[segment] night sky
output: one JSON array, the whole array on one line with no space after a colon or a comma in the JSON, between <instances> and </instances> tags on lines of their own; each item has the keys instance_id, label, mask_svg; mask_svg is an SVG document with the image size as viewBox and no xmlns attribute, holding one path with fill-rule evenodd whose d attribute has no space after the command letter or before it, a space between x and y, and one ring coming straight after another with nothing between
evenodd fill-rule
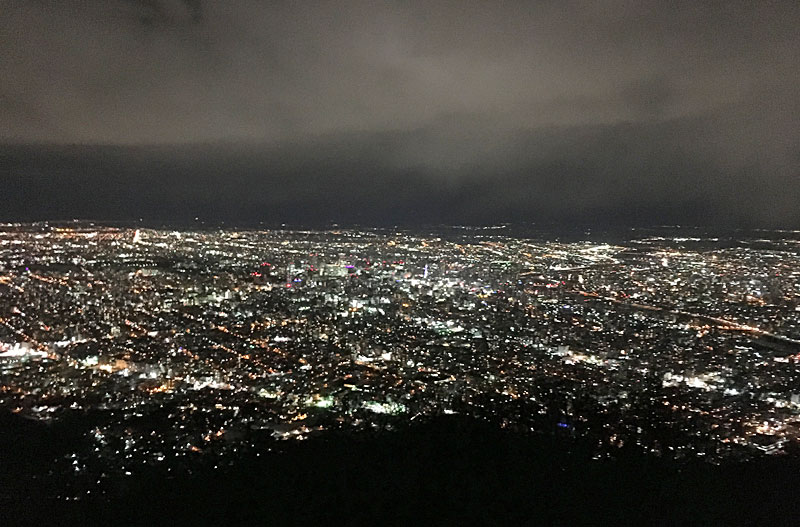
<instances>
[{"instance_id":1,"label":"night sky","mask_svg":"<svg viewBox=\"0 0 800 527\"><path fill-rule=\"evenodd\" d=\"M800 227L800 2L531 1L517 2L280 2L119 0L85 1L0 0L0 221L67 219L181 221L197 217L210 222L321 224L327 222L374 224L549 222L567 225L640 225L679 224L728 227Z\"/></svg>"}]
</instances>

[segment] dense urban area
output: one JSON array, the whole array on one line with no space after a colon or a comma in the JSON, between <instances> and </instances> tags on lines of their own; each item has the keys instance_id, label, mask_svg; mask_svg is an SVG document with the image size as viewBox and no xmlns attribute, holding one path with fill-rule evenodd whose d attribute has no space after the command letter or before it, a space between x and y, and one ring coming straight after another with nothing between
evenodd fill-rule
<instances>
[{"instance_id":1,"label":"dense urban area","mask_svg":"<svg viewBox=\"0 0 800 527\"><path fill-rule=\"evenodd\" d=\"M188 230L113 227L77 222L57 224L7 224L0 226L0 409L19 418L47 424L69 421L78 426L67 455L59 456L49 469L52 474L69 474L93 483L81 492L102 492L104 480L127 477L150 465L176 472L191 471L195 464L223 465L243 454L257 455L329 433L367 434L451 414L487 421L516 432L590 441L595 459L613 458L624 446L661 459L706 460L715 465L767 456L792 455L800 440L800 232L741 232L719 237L678 229L631 230L626 238L600 243L595 240L513 235L509 227L455 227L415 232L389 229L265 230L196 229Z\"/></svg>"}]
</instances>

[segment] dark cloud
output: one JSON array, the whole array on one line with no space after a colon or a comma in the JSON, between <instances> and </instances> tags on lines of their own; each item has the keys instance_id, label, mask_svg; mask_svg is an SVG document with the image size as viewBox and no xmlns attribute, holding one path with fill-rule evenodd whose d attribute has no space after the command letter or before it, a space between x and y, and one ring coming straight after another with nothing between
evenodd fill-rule
<instances>
[{"instance_id":1,"label":"dark cloud","mask_svg":"<svg viewBox=\"0 0 800 527\"><path fill-rule=\"evenodd\" d=\"M0 175L7 183L3 216L186 217L196 215L219 219L376 222L546 220L654 223L670 221L740 225L797 225L800 75L798 66L800 5L795 2L337 2L226 2L138 0L59 2L6 0L0 10L0 135Z\"/></svg>"},{"instance_id":2,"label":"dark cloud","mask_svg":"<svg viewBox=\"0 0 800 527\"><path fill-rule=\"evenodd\" d=\"M201 0L184 0L181 2L171 2L160 0L129 0L129 2L140 8L141 15L140 20L142 24L147 26L160 24L171 25L176 25L185 24L191 22L197 23L202 21L203 15L202 3Z\"/></svg>"}]
</instances>

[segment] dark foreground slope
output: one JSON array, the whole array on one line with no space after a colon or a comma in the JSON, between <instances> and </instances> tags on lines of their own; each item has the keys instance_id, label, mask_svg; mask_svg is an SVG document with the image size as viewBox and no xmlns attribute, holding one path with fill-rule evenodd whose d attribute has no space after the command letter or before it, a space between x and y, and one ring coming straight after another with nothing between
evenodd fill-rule
<instances>
[{"instance_id":1,"label":"dark foreground slope","mask_svg":"<svg viewBox=\"0 0 800 527\"><path fill-rule=\"evenodd\" d=\"M679 466L655 458L622 452L617 460L592 461L589 449L567 438L516 435L487 424L459 418L444 419L366 438L334 436L289 446L285 452L239 460L232 468L214 468L212 459L193 474L174 478L159 470L116 480L105 499L83 499L78 504L44 499L30 486L31 494L3 501L3 513L11 524L194 524L260 525L342 523L423 524L678 524L729 525L794 524L800 516L800 463L794 458L771 458L754 463L715 467L704 464Z\"/></svg>"}]
</instances>

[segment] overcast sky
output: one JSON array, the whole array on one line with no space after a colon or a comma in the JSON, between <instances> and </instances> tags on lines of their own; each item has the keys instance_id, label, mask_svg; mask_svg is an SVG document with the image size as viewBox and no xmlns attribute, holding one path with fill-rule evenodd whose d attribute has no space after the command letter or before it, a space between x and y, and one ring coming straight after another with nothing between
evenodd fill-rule
<instances>
[{"instance_id":1,"label":"overcast sky","mask_svg":"<svg viewBox=\"0 0 800 527\"><path fill-rule=\"evenodd\" d=\"M85 217L115 219L204 217L210 220L374 223L539 221L633 224L687 223L703 225L800 227L800 2L620 2L616 1L438 2L280 2L132 0L74 1L0 0L0 178L6 180L0 220Z\"/></svg>"}]
</instances>

